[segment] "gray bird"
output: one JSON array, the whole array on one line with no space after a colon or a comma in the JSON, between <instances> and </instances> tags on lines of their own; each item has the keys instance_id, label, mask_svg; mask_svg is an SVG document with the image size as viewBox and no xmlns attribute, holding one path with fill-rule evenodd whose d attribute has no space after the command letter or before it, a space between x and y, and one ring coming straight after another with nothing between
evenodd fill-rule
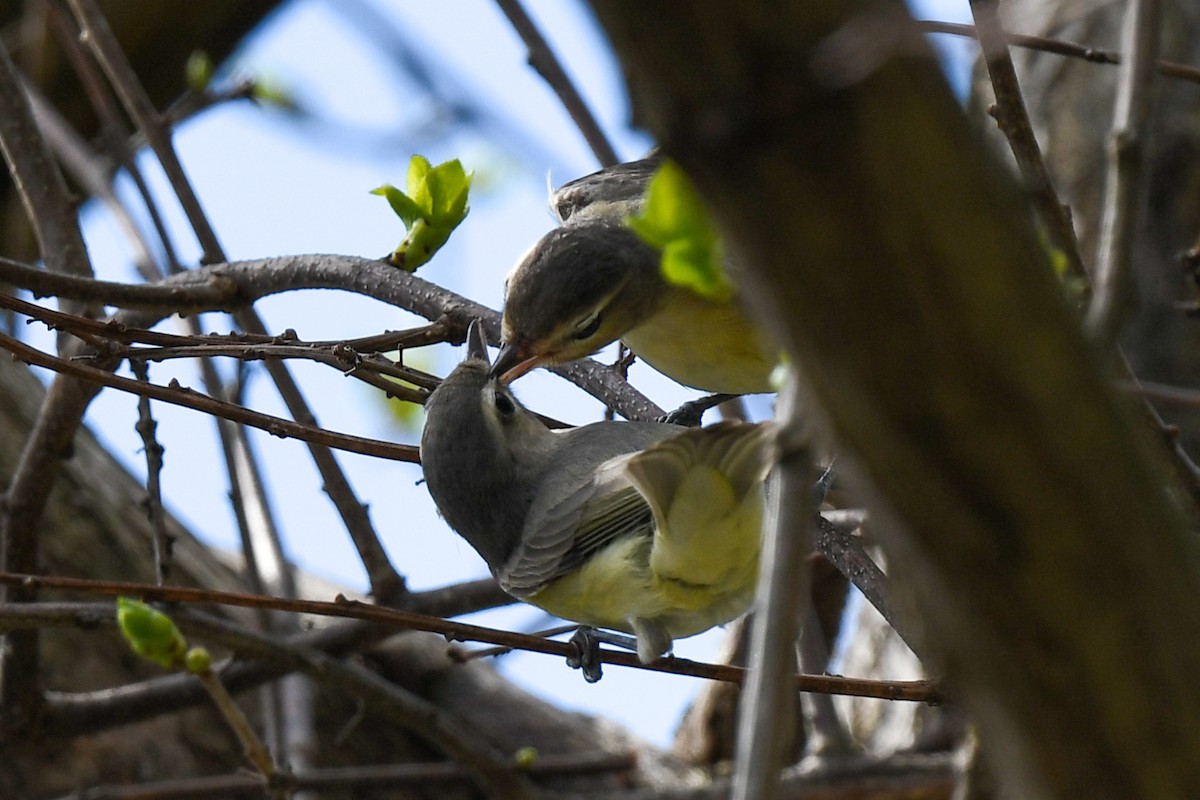
<instances>
[{"instance_id":1,"label":"gray bird","mask_svg":"<svg viewBox=\"0 0 1200 800\"><path fill-rule=\"evenodd\" d=\"M468 333L468 354L428 399L420 450L427 486L445 521L481 555L505 591L564 619L634 634L639 658L646 663L669 651L673 640L694 635L740 616L751 603L758 572L765 477L769 467L769 425L729 421L698 430L662 423L603 421L568 430L552 430L520 403L490 368L482 329L476 321Z\"/></svg>"},{"instance_id":2,"label":"gray bird","mask_svg":"<svg viewBox=\"0 0 1200 800\"><path fill-rule=\"evenodd\" d=\"M624 222L643 208L646 185L663 159L654 157L614 166L565 184L553 195L552 206L562 224L539 240L511 271L506 283L502 335L504 345L493 369L508 382L538 365L563 363L587 356L619 338L652 367L683 384L706 391L738 394L773 391L769 377L779 354L734 298L727 301L712 300L664 279L660 267L660 252L640 239Z\"/></svg>"}]
</instances>

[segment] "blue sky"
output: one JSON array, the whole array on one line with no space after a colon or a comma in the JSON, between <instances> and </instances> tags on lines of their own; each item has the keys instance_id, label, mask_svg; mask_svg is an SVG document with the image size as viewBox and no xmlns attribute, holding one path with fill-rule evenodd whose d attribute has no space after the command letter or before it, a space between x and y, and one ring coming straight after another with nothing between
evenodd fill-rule
<instances>
[{"instance_id":1,"label":"blue sky","mask_svg":"<svg viewBox=\"0 0 1200 800\"><path fill-rule=\"evenodd\" d=\"M525 50L493 3L474 0L435 3L293 0L252 38L233 61L232 72L260 75L287 87L320 118L303 122L241 102L214 110L186 124L175 137L185 166L230 257L236 260L292 253L332 253L381 257L404 236L400 223L369 189L388 181L402 186L409 156L419 151L436 163L456 156L479 174L469 219L421 275L499 309L503 276L523 251L554 224L547 207L547 187L596 169L595 161L552 94L525 62ZM414 589L431 588L488 574L480 558L439 520L413 466L338 454L396 564ZM612 667L595 686L555 658L517 653L496 662L508 677L563 705L615 718L657 744L666 745L698 681ZM271 500L292 559L301 567L360 590L366 584L352 547L302 444L251 432L272 488ZM198 535L223 547L236 548L237 536L212 422L195 412L155 403L159 439L167 449L162 488L172 510ZM650 141L630 127L618 68L581 2L535 0L527 5L624 157L638 157ZM269 299L258 306L270 330L293 328L305 339L351 338L421 323L391 307L341 292L307 292ZM396 424L376 392L324 366L290 362L325 428L413 443L419 434ZM379 43L363 33L386 30L405 38L434 69L431 81L473 102L490 134L486 137L447 127L432 118L422 89L386 63ZM107 390L94 403L87 422L135 474L144 475L134 398ZM562 419L581 423L598 418L599 405L554 376L537 372L517 384L526 403ZM130 250L102 209L88 209L85 230L100 277L135 281ZM631 380L663 407L673 407L693 394L639 365ZM480 616L479 623L532 631L549 622L536 608L518 606ZM248 404L263 412L287 415L260 367L254 367ZM174 203L163 201L184 262L199 255ZM440 374L450 370L460 354L443 345L414 356L419 364ZM201 385L193 367L177 363L151 366L151 379ZM677 643L679 655L707 659L722 635L719 631ZM918 4L925 16L963 21L966 1ZM355 25L341 9L364 7L379 18ZM221 315L205 315L208 329L225 333L231 326ZM149 158L142 161L162 198L165 183ZM970 45L952 41L953 53L966 54Z\"/></svg>"}]
</instances>

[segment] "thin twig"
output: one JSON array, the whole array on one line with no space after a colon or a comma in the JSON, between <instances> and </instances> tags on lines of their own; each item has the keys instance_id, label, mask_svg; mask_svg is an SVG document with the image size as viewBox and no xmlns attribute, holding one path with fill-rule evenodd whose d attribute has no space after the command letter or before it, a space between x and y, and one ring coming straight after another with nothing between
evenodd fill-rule
<instances>
[{"instance_id":1,"label":"thin twig","mask_svg":"<svg viewBox=\"0 0 1200 800\"><path fill-rule=\"evenodd\" d=\"M829 695L810 693L802 697L801 707L806 725L805 750L807 754L827 757L844 755L855 751L854 740L839 714L833 697ZM804 616L796 648L797 658L801 672L810 673L824 672L829 668L831 656L819 615L810 593L804 602Z\"/></svg>"},{"instance_id":2,"label":"thin twig","mask_svg":"<svg viewBox=\"0 0 1200 800\"><path fill-rule=\"evenodd\" d=\"M1084 265L1069 209L1059 198L1039 147L1018 82L999 14L999 0L971 0L970 6L975 18L980 45L996 99L996 119L1011 148L1026 188L1030 192L1033 206L1052 247L1064 255L1068 274L1087 285L1088 274Z\"/></svg>"},{"instance_id":3,"label":"thin twig","mask_svg":"<svg viewBox=\"0 0 1200 800\"><path fill-rule=\"evenodd\" d=\"M1061 40L1029 35L1007 33L1007 40L1010 45L1075 58L1102 65L1120 65L1123 59L1121 53ZM939 33L977 39L975 28L970 25L930 20L920 20L915 23L924 33ZM1200 84L1200 67L1163 60L1157 60L1154 65L1159 74Z\"/></svg>"},{"instance_id":4,"label":"thin twig","mask_svg":"<svg viewBox=\"0 0 1200 800\"><path fill-rule=\"evenodd\" d=\"M366 505L359 499L329 446L314 440L307 440L306 444L323 481L323 489L339 512L366 571L372 595L380 602L395 603L407 590L404 580L394 567L369 516ZM292 416L298 423L316 428L320 427L290 372L281 361L268 359L264 363ZM250 334L266 335L266 331L257 315L246 315L240 321Z\"/></svg>"},{"instance_id":5,"label":"thin twig","mask_svg":"<svg viewBox=\"0 0 1200 800\"><path fill-rule=\"evenodd\" d=\"M1146 194L1145 156L1154 92L1155 65L1159 48L1161 12L1158 0L1130 0L1126 10L1122 34L1123 49L1131 56L1121 65L1118 79L1112 131L1109 145L1094 298L1087 315L1087 326L1094 337L1105 343L1114 342L1123 324L1131 313L1136 302L1136 286L1133 271L1133 248Z\"/></svg>"},{"instance_id":6,"label":"thin twig","mask_svg":"<svg viewBox=\"0 0 1200 800\"><path fill-rule=\"evenodd\" d=\"M37 589L58 589L108 597L129 596L148 602L166 602L256 608L371 621L401 630L419 630L441 634L451 641L478 641L566 658L577 651L574 645L520 633L497 630L399 609L346 600L331 602L278 598L174 586L159 587L148 584L20 574L0 572L0 585L25 584ZM800 691L815 691L883 699L930 703L940 703L941 697L936 681L887 681L851 678L831 675L795 675L795 688ZM675 657L663 658L649 664L642 664L634 653L603 649L600 654L603 663L672 674L685 675L740 684L745 680L747 670L726 665L709 664ZM0 616L4 616L6 608L0 605Z\"/></svg>"},{"instance_id":7,"label":"thin twig","mask_svg":"<svg viewBox=\"0 0 1200 800\"><path fill-rule=\"evenodd\" d=\"M174 541L172 536L167 532L165 514L162 503L160 477L163 466L164 449L156 437L157 424L152 415L149 396L140 395L138 405L139 418L135 428L142 440L147 466L147 487L146 510L152 531L152 546L156 584L163 585L169 575ZM149 385L148 367L143 363L131 363L131 368L138 381Z\"/></svg>"},{"instance_id":8,"label":"thin twig","mask_svg":"<svg viewBox=\"0 0 1200 800\"><path fill-rule=\"evenodd\" d=\"M190 408L261 429L281 438L291 437L361 454L415 463L420 463L416 447L389 443L348 434L330 432L315 426L252 411L241 406L212 398L194 391L173 385L165 387L154 384L147 384L114 375L110 371L55 357L35 349L6 334L0 333L0 349L7 350L26 363L47 368L78 379Z\"/></svg>"},{"instance_id":9,"label":"thin twig","mask_svg":"<svg viewBox=\"0 0 1200 800\"><path fill-rule=\"evenodd\" d=\"M606 167L616 165L620 160L588 106L568 76L551 48L523 7L519 0L495 0L527 47L529 63L547 83L560 100L602 166Z\"/></svg>"},{"instance_id":10,"label":"thin twig","mask_svg":"<svg viewBox=\"0 0 1200 800\"><path fill-rule=\"evenodd\" d=\"M277 774L278 769L268 750L230 693L221 682L219 677L211 668L197 672L190 673L198 679L212 698L218 710L239 740L247 759L268 783Z\"/></svg>"},{"instance_id":11,"label":"thin twig","mask_svg":"<svg viewBox=\"0 0 1200 800\"><path fill-rule=\"evenodd\" d=\"M406 310L446 326L450 342L461 342L471 319L481 318L491 343L499 342L499 314L491 309L414 275L373 259L336 255L315 254L283 256L203 267L164 279L160 285L186 287L187 292L205 284L216 284L219 292L229 292L224 301L205 307L196 296L184 294L179 303L191 313L206 310L230 310L243 307L268 296L298 289L338 289L358 293ZM655 420L665 412L613 372L609 366L587 359L555 367L552 371L568 379L630 420ZM147 310L125 312L117 317L120 324L149 328L169 313L156 306ZM30 277L29 268L16 262L0 262L0 278L24 289Z\"/></svg>"},{"instance_id":12,"label":"thin twig","mask_svg":"<svg viewBox=\"0 0 1200 800\"><path fill-rule=\"evenodd\" d=\"M526 778L517 771L515 763L475 731L465 726L461 720L411 691L395 684L358 663L344 661L314 650L281 645L272 638L247 632L239 626L209 615L186 611L175 614L180 626L191 635L198 635L244 655L270 661L276 661L301 670L322 684L350 696L360 697L388 715L398 724L426 740L455 760L465 765L488 797L527 798L532 794Z\"/></svg>"},{"instance_id":13,"label":"thin twig","mask_svg":"<svg viewBox=\"0 0 1200 800\"><path fill-rule=\"evenodd\" d=\"M68 0L81 30L81 38L96 57L126 110L144 135L163 168L166 175L178 197L185 214L204 252L202 263L214 263L226 260L218 239L206 216L176 153L166 127L161 124L160 116L142 87L137 76L99 9L92 0Z\"/></svg>"},{"instance_id":14,"label":"thin twig","mask_svg":"<svg viewBox=\"0 0 1200 800\"><path fill-rule=\"evenodd\" d=\"M289 791L320 790L360 790L466 784L470 779L470 772L463 765L447 762L431 762L320 768L277 774L271 784ZM87 800L196 800L201 798L260 797L263 789L262 781L254 776L242 774L225 775L157 781L130 785L91 786L86 791ZM601 753L541 755L528 767L523 768L533 779L567 776L631 772L638 767L635 753ZM81 800L77 792L58 800Z\"/></svg>"}]
</instances>

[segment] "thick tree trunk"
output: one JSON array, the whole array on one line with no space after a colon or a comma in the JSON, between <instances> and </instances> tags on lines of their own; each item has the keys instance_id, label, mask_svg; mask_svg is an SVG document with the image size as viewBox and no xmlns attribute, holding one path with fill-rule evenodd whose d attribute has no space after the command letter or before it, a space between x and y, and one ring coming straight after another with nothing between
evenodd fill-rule
<instances>
[{"instance_id":1,"label":"thick tree trunk","mask_svg":"<svg viewBox=\"0 0 1200 800\"><path fill-rule=\"evenodd\" d=\"M1086 344L1011 183L988 161L900 3L855 2L666 4L641 0L593 0L625 67L638 117L693 176L746 265L751 293L803 370L845 451L841 464L874 488L872 510L897 580L913 595L912 613L966 703L1001 780L1024 798L1200 796L1200 700L1189 678L1200 666L1200 617L1193 599L1200 582L1200 547L1163 492L1164 473L1149 447L1149 438L1105 383L1099 359Z\"/></svg>"}]
</instances>

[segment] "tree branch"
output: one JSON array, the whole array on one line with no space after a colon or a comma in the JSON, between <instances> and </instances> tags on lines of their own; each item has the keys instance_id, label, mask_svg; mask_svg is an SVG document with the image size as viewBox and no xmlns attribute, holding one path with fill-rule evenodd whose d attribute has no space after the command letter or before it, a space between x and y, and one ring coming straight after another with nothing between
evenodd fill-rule
<instances>
[{"instance_id":1,"label":"tree branch","mask_svg":"<svg viewBox=\"0 0 1200 800\"><path fill-rule=\"evenodd\" d=\"M608 167L617 164L620 159L584 100L568 76L551 48L523 7L519 0L495 0L527 47L529 63L542 77L558 97L602 166Z\"/></svg>"},{"instance_id":2,"label":"tree branch","mask_svg":"<svg viewBox=\"0 0 1200 800\"><path fill-rule=\"evenodd\" d=\"M1154 90L1155 69L1159 46L1161 13L1158 0L1129 0L1122 35L1123 48L1130 56L1121 65L1117 89L1106 176L1094 299L1088 310L1087 325L1092 335L1106 343L1113 343L1137 301L1133 264L1133 250L1147 192L1145 166Z\"/></svg>"},{"instance_id":3,"label":"tree branch","mask_svg":"<svg viewBox=\"0 0 1200 800\"><path fill-rule=\"evenodd\" d=\"M1088 272L1084 264L1069 209L1059 198L1039 147L1022 95L999 14L999 0L971 0L970 5L976 20L976 29L996 101L996 119L1011 148L1026 188L1030 193L1034 209L1052 246L1065 257L1068 274L1082 283L1084 287L1090 286Z\"/></svg>"}]
</instances>

